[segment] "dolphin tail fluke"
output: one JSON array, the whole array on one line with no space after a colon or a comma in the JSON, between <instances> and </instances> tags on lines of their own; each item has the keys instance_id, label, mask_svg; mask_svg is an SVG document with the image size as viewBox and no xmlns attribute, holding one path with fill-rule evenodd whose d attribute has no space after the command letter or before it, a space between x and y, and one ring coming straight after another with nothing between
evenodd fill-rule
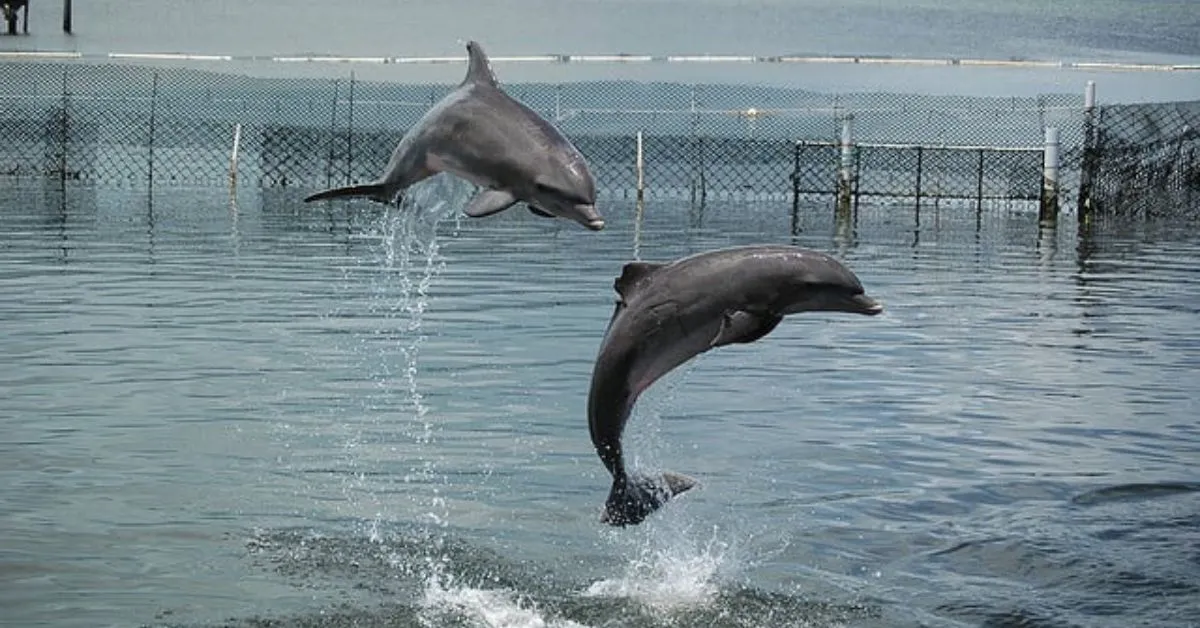
<instances>
[{"instance_id":1,"label":"dolphin tail fluke","mask_svg":"<svg viewBox=\"0 0 1200 628\"><path fill-rule=\"evenodd\" d=\"M304 202L310 202L335 198L350 197L368 197L383 204L392 201L388 196L384 185L376 183L343 187L326 190L311 195L305 198Z\"/></svg>"},{"instance_id":2,"label":"dolphin tail fluke","mask_svg":"<svg viewBox=\"0 0 1200 628\"><path fill-rule=\"evenodd\" d=\"M697 486L698 482L693 478L680 474L665 472L657 477L637 476L626 476L622 478L615 478L601 518L601 522L615 526L636 525L675 496Z\"/></svg>"}]
</instances>

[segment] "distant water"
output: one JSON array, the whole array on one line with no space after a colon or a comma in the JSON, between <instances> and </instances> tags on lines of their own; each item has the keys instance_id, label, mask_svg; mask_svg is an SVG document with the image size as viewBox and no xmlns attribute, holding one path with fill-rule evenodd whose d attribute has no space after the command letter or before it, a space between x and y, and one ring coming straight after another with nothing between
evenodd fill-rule
<instances>
[{"instance_id":1,"label":"distant water","mask_svg":"<svg viewBox=\"0 0 1200 628\"><path fill-rule=\"evenodd\" d=\"M894 6L869 0L820 1L816 0L575 0L510 0L500 5L483 5L465 0L402 4L384 0L366 0L342 6L311 0L267 0L250 3L226 0L199 3L186 0L130 0L119 3L77 2L74 6L75 38L61 36L61 2L35 2L31 22L40 41L95 51L147 49L232 54L438 55L459 53L456 39L477 38L515 55L557 53L592 54L859 54L913 56L1082 59L1200 57L1200 8L1181 0L1075 0L1053 3L1025 0L998 3L985 0L921 0Z\"/></svg>"},{"instance_id":2,"label":"distant water","mask_svg":"<svg viewBox=\"0 0 1200 628\"><path fill-rule=\"evenodd\" d=\"M75 2L73 37L61 33L61 2L33 2L30 36L0 37L0 50L70 50L103 57L111 52L176 52L240 56L303 55L402 57L463 55L462 40L478 39L497 56L560 54L725 55L864 55L945 59L962 58L1200 64L1200 7L1187 0L1077 0L1049 3L1039 0L922 0L895 5L868 0L819 1L815 0L509 0L493 6L465 0L402 3L368 0L340 4L310 0L209 0L129 0L121 2ZM581 64L507 63L496 68L505 82L609 80L788 84L824 92L887 91L998 96L1082 91L1086 80L1097 80L1101 102L1198 99L1200 88L1194 72L1148 72L824 65L672 64ZM257 74L347 75L352 69L363 79L397 82L458 82L463 74L460 65L293 64L189 62L190 67Z\"/></svg>"},{"instance_id":3,"label":"distant water","mask_svg":"<svg viewBox=\"0 0 1200 628\"><path fill-rule=\"evenodd\" d=\"M637 246L641 258L660 260L737 243L796 242L844 259L889 309L876 318L810 314L791 317L762 342L706 354L654 386L637 407L628 438L637 467L692 473L703 485L634 529L608 530L597 521L609 482L588 441L584 411L590 368L612 306L612 280L635 250L631 205L606 202L610 227L599 234L516 211L481 220L457 219L464 188L436 179L415 194L421 211L386 211L366 203L302 206L295 194L245 189L234 205L220 190L157 190L154 196L108 189L9 185L0 194L0 602L6 626L182 625L187 626L1190 626L1200 624L1200 426L1199 238L1188 224L1107 225L1078 235L1072 221L1039 233L1034 215L1022 209L872 207L842 225L823 204L802 208L794 237L788 203L724 204L651 203Z\"/></svg>"}]
</instances>

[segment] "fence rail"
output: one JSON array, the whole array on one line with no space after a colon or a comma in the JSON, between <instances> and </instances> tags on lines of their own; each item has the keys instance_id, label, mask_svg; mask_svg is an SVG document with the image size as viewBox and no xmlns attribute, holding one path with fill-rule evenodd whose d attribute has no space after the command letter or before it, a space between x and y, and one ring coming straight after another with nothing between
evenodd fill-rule
<instances>
[{"instance_id":1,"label":"fence rail","mask_svg":"<svg viewBox=\"0 0 1200 628\"><path fill-rule=\"evenodd\" d=\"M635 137L641 132L645 193L649 196L791 200L827 194L842 201L885 198L938 199L1045 201L1049 145L1043 143L1046 128L1056 130L1055 199L1075 197L1086 213L1177 211L1177 206L1145 201L1163 194L1184 197L1183 207L1192 212L1191 193L1200 183L1195 156L1200 126L1200 102L1099 107L1077 95L1052 94L1033 98L986 98L892 94L828 94L759 86L604 82L506 85L507 91L552 121L570 137L590 161L603 195L632 196L639 189ZM318 188L374 179L405 130L453 86L363 82L351 76L337 79L269 79L191 70L69 62L0 61L0 138L0 178L44 178L123 186L223 185L232 180L262 187Z\"/></svg>"}]
</instances>

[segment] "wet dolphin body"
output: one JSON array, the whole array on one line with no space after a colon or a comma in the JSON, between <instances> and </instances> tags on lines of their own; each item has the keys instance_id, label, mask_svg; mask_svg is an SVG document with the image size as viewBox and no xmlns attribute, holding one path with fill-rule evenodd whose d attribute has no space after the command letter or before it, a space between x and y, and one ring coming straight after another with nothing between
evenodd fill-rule
<instances>
[{"instance_id":1,"label":"wet dolphin body","mask_svg":"<svg viewBox=\"0 0 1200 628\"><path fill-rule=\"evenodd\" d=\"M748 246L706 252L665 264L641 262L627 263L614 285L619 298L595 364L588 400L588 419L592 443L613 479L601 521L618 526L637 524L675 495L694 487L695 479L669 472L655 478L627 473L622 455L621 434L638 396L663 375L701 353L731 343L751 343L770 333L786 315L809 311L831 311L875 315L884 308L866 294L858 278L842 264L823 253L789 246Z\"/></svg>"},{"instance_id":2,"label":"wet dolphin body","mask_svg":"<svg viewBox=\"0 0 1200 628\"><path fill-rule=\"evenodd\" d=\"M507 95L498 84L482 46L473 41L468 43L468 73L461 84L423 115L398 143L382 177L370 183L327 190L306 197L306 202L332 198L364 196L383 203L396 202L406 188L439 172L451 172L483 188L464 209L466 216L479 217L495 214L523 201L535 215L569 218L593 230L601 230L605 222L595 207L595 183L584 157L559 131L526 106Z\"/></svg>"}]
</instances>

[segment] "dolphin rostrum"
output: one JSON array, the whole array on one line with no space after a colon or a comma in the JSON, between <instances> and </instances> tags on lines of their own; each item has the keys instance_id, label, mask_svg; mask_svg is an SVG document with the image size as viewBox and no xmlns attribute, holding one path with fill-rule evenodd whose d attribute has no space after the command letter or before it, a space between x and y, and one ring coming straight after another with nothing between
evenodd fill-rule
<instances>
[{"instance_id":1,"label":"dolphin rostrum","mask_svg":"<svg viewBox=\"0 0 1200 628\"><path fill-rule=\"evenodd\" d=\"M535 215L569 218L592 230L601 230L605 222L595 207L596 193L594 180L582 153L552 125L501 89L482 47L473 41L468 42L468 72L462 83L424 114L398 143L382 176L371 183L327 190L306 197L305 202L341 197L365 196L382 203L395 202L407 188L439 172L451 172L483 188L464 209L465 214L474 218L495 214L523 201Z\"/></svg>"},{"instance_id":2,"label":"dolphin rostrum","mask_svg":"<svg viewBox=\"0 0 1200 628\"><path fill-rule=\"evenodd\" d=\"M823 253L782 244L731 248L704 252L669 263L630 262L614 284L618 299L594 367L588 401L588 421L593 446L614 480L601 520L615 526L637 524L672 497L697 485L694 479L668 471L655 478L626 472L621 442L623 428L639 395L663 375L701 353L727 344L753 342L769 334L786 315L809 311L831 311L875 315L883 310L881 303L867 296L858 278L838 261Z\"/></svg>"}]
</instances>

